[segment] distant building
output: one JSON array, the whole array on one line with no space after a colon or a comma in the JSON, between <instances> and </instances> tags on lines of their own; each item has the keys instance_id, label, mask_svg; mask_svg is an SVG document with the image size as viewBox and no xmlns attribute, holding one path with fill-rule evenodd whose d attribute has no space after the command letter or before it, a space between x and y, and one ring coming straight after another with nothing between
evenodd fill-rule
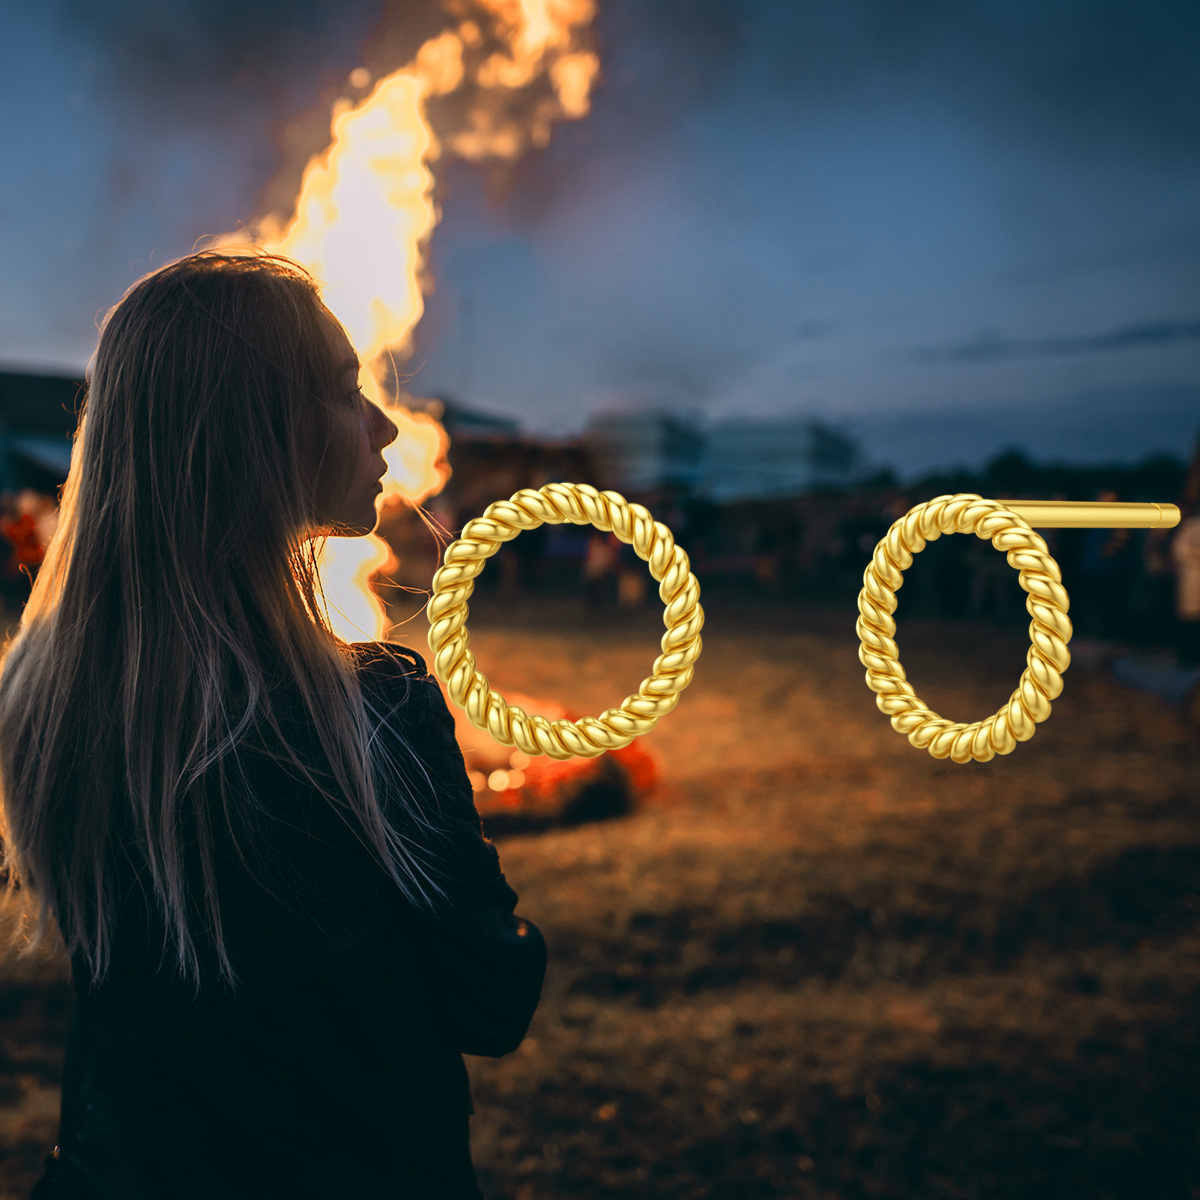
<instances>
[{"instance_id":1,"label":"distant building","mask_svg":"<svg viewBox=\"0 0 1200 1200\"><path fill-rule=\"evenodd\" d=\"M423 411L441 422L452 442L457 437L482 438L492 437L505 438L517 438L520 432L519 422L515 419L473 408L456 399L444 396L437 396L426 400L412 400L409 406Z\"/></svg>"},{"instance_id":2,"label":"distant building","mask_svg":"<svg viewBox=\"0 0 1200 1200\"><path fill-rule=\"evenodd\" d=\"M441 507L466 517L480 514L490 502L506 498L521 488L537 488L550 481L595 482L596 470L578 438L547 438L523 433L516 419L476 409L454 398L440 396L422 400L407 398L408 408L423 412L441 422L449 438L447 458L452 474L437 502Z\"/></svg>"},{"instance_id":3,"label":"distant building","mask_svg":"<svg viewBox=\"0 0 1200 1200\"><path fill-rule=\"evenodd\" d=\"M857 443L844 431L809 417L787 416L778 418L736 418L720 421L708 429L699 485L700 491L717 501L788 496L820 488L845 486L856 482L862 468Z\"/></svg>"},{"instance_id":4,"label":"distant building","mask_svg":"<svg viewBox=\"0 0 1200 1200\"><path fill-rule=\"evenodd\" d=\"M70 463L71 436L76 426L85 381L79 377L8 370L0 372L0 490L14 490L29 487L52 495L65 480Z\"/></svg>"},{"instance_id":5,"label":"distant building","mask_svg":"<svg viewBox=\"0 0 1200 1200\"><path fill-rule=\"evenodd\" d=\"M672 413L660 411L597 413L590 419L583 435L583 441L607 486L636 492L666 487L690 491L694 489L700 475L706 437L695 423Z\"/></svg>"},{"instance_id":6,"label":"distant building","mask_svg":"<svg viewBox=\"0 0 1200 1200\"><path fill-rule=\"evenodd\" d=\"M863 465L856 441L842 429L809 417L730 418L702 428L699 423L668 412L599 413L590 420L582 438L610 486L638 491L666 487L697 493L717 502L793 496L808 491L852 485L860 479Z\"/></svg>"}]
</instances>

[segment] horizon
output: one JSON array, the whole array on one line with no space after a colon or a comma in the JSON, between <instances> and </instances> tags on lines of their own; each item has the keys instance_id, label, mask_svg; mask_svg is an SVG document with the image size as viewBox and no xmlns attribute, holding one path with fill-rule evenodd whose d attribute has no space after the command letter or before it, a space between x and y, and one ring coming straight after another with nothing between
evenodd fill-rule
<instances>
[{"instance_id":1,"label":"horizon","mask_svg":"<svg viewBox=\"0 0 1200 1200\"><path fill-rule=\"evenodd\" d=\"M666 415L690 425L705 439L733 430L791 433L817 422L851 438L862 456L857 474L865 476L882 471L894 472L898 485L906 486L932 475L962 471L978 474L1004 453L1016 451L1038 469L1107 467L1126 469L1164 457L1186 464L1200 449L1200 392L1199 388L1117 390L1076 395L1049 409L1037 403L999 411L994 408L965 416L958 413L948 431L945 411L885 410L860 420L827 421L813 412L798 409L782 413L715 416L696 409L610 407L596 409L573 431L548 431L528 427L518 421L514 432L521 436L548 439L585 437L591 424L606 417L635 414ZM0 373L82 381L84 373L27 370L16 364L0 362ZM475 404L462 396L443 394L428 399L452 403L481 416L504 418L508 415ZM1124 430L1130 408L1141 402L1137 436L1117 438L1113 430ZM1030 439L1029 427L1037 428L1040 417L1041 437Z\"/></svg>"}]
</instances>

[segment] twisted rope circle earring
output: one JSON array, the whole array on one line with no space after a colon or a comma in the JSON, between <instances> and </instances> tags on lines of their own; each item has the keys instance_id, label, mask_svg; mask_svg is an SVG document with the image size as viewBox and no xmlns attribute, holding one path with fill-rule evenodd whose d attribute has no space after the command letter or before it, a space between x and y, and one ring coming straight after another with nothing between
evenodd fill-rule
<instances>
[{"instance_id":1,"label":"twisted rope circle earring","mask_svg":"<svg viewBox=\"0 0 1200 1200\"><path fill-rule=\"evenodd\" d=\"M983 762L1012 751L1017 743L1032 738L1038 723L1046 720L1063 687L1062 675L1071 661L1067 647L1072 631L1060 569L1041 538L1023 518L1000 503L972 494L943 495L915 507L894 523L878 545L865 571L858 603L859 657L880 710L890 717L893 728L906 735L913 746L928 749L933 757L964 763L973 760ZM895 634L896 593L915 554L944 533L969 533L990 541L1019 573L1020 586L1028 593L1026 606L1032 618L1027 666L1007 704L988 719L967 724L948 721L927 707L916 695L900 663Z\"/></svg>"},{"instance_id":2,"label":"twisted rope circle earring","mask_svg":"<svg viewBox=\"0 0 1200 1200\"><path fill-rule=\"evenodd\" d=\"M437 676L446 684L448 693L476 727L487 731L496 741L531 754L555 758L592 757L624 746L654 728L660 717L672 711L689 682L702 647L700 632L705 617L699 602L699 586L686 553L676 545L670 530L639 504L630 503L618 493L570 483L550 483L539 489L523 489L489 506L482 516L468 522L459 538L449 546L434 578L428 612L430 627L428 638ZM659 584L666 630L650 676L619 707L573 722L528 715L491 690L468 647L467 602L485 562L504 543L544 523L566 523L591 525L631 545Z\"/></svg>"}]
</instances>

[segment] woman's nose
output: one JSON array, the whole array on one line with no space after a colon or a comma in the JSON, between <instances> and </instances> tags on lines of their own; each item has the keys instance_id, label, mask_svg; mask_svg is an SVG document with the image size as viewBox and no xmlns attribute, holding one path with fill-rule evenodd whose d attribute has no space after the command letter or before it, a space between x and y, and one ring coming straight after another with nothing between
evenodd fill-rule
<instances>
[{"instance_id":1,"label":"woman's nose","mask_svg":"<svg viewBox=\"0 0 1200 1200\"><path fill-rule=\"evenodd\" d=\"M379 450L395 441L398 435L398 426L378 405L371 403L371 439L373 448Z\"/></svg>"}]
</instances>

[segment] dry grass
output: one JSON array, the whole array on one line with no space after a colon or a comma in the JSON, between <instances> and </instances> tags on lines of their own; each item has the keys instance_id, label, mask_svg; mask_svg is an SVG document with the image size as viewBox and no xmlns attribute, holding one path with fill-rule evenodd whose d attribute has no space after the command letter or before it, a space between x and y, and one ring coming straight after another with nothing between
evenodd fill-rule
<instances>
[{"instance_id":1,"label":"dry grass","mask_svg":"<svg viewBox=\"0 0 1200 1200\"><path fill-rule=\"evenodd\" d=\"M1011 757L962 768L911 750L876 711L854 656L853 615L727 600L713 605L696 679L675 713L647 740L663 762L664 788L630 818L501 842L504 867L552 950L545 996L525 1045L503 1061L470 1060L476 1095L475 1157L490 1200L545 1200L557 1196L721 1198L776 1197L1200 1197L1200 954L1200 740L1190 723L1097 675L1074 669L1051 721ZM493 683L599 713L644 677L655 652L657 613L605 617L592 627L573 606L472 606L473 648ZM4 977L2 1039L6 1070L0 1126L9 1189L28 1187L32 1165L53 1139L53 1086L67 1010L52 971L47 979ZM981 717L1004 701L1024 664L1023 634L909 621L900 630L905 665L926 700L957 719Z\"/></svg>"},{"instance_id":2,"label":"dry grass","mask_svg":"<svg viewBox=\"0 0 1200 1200\"><path fill-rule=\"evenodd\" d=\"M41 1160L56 1140L64 1043L73 1000L67 977L67 961L59 943L50 943L32 955L27 952L16 907L7 901L0 905L0 1200L24 1200L40 1171Z\"/></svg>"}]
</instances>

